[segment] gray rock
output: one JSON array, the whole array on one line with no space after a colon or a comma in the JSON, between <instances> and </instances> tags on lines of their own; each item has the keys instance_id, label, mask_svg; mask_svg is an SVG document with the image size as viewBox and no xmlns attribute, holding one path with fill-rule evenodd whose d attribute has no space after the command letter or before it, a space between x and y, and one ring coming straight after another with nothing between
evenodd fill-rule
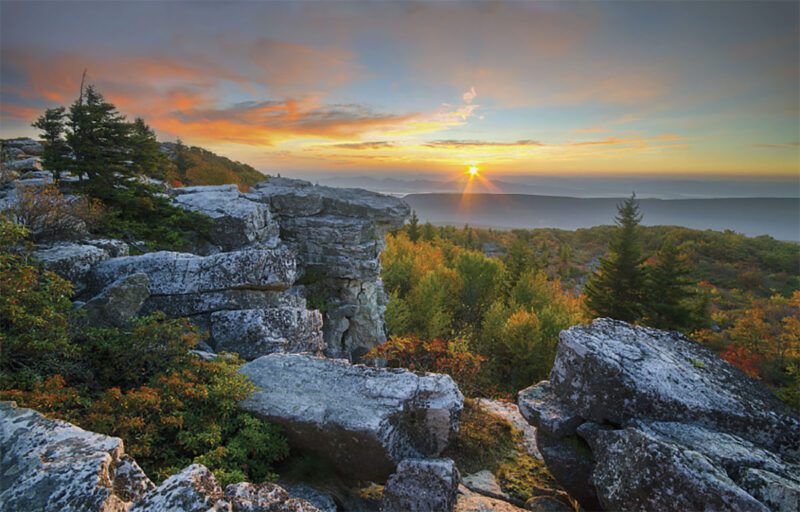
<instances>
[{"instance_id":1,"label":"gray rock","mask_svg":"<svg viewBox=\"0 0 800 512\"><path fill-rule=\"evenodd\" d=\"M40 143L34 139L27 137L18 137L20 138L8 139L2 140L3 147L7 148L11 148L15 147L20 148L26 146L36 145Z\"/></svg>"},{"instance_id":2,"label":"gray rock","mask_svg":"<svg viewBox=\"0 0 800 512\"><path fill-rule=\"evenodd\" d=\"M229 484L225 489L226 502L230 503L232 512L322 512L310 502L304 499L292 496L284 489L277 485L270 483L256 485L248 483Z\"/></svg>"},{"instance_id":3,"label":"gray rock","mask_svg":"<svg viewBox=\"0 0 800 512\"><path fill-rule=\"evenodd\" d=\"M550 385L554 393L580 417L601 424L605 422L625 426L635 419L693 422L720 431L738 435L772 451L794 459L800 458L800 418L761 384L747 377L743 373L702 346L676 333L632 326L626 323L607 319L597 319L589 326L575 326L561 333L556 359L550 376Z\"/></svg>"},{"instance_id":4,"label":"gray rock","mask_svg":"<svg viewBox=\"0 0 800 512\"><path fill-rule=\"evenodd\" d=\"M95 266L91 274L91 289L101 289L121 277L137 273L147 274L150 280L150 290L152 296L179 295L235 289L264 290L286 290L296 279L295 262L292 254L284 249L251 249L203 257L185 253L167 252L158 252L135 256L114 258Z\"/></svg>"},{"instance_id":5,"label":"gray rock","mask_svg":"<svg viewBox=\"0 0 800 512\"><path fill-rule=\"evenodd\" d=\"M36 142L34 143L25 145L20 148L25 154L35 156L41 157L43 155L44 149L40 143Z\"/></svg>"},{"instance_id":6,"label":"gray rock","mask_svg":"<svg viewBox=\"0 0 800 512\"><path fill-rule=\"evenodd\" d=\"M214 221L209 235L212 243L219 246L225 251L239 249L255 244L274 248L279 242L278 236L279 226L272 218L269 208L261 202L254 201L239 193L237 185L225 185L226 186L190 187L174 189L175 196L174 201L178 206L207 215Z\"/></svg>"},{"instance_id":7,"label":"gray rock","mask_svg":"<svg viewBox=\"0 0 800 512\"><path fill-rule=\"evenodd\" d=\"M329 357L344 357L357 362L361 355L385 340L383 314L387 300L380 279L380 265L379 256L384 247L384 237L387 231L402 226L411 211L401 199L362 190L316 186L304 181L281 178L271 178L252 187L247 197L268 204L273 216L280 224L282 240L297 252L300 269L317 275L325 282L316 287L324 293L326 302L330 305L324 319L324 335Z\"/></svg>"},{"instance_id":8,"label":"gray rock","mask_svg":"<svg viewBox=\"0 0 800 512\"><path fill-rule=\"evenodd\" d=\"M419 375L402 369L381 369L349 364L345 361L294 354L271 354L245 364L239 370L257 386L257 391L240 404L243 409L284 426L293 445L327 459L345 476L355 479L382 481L393 471L396 465L406 457L438 457L458 428L458 417L463 406L463 396L448 375L428 374Z\"/></svg>"},{"instance_id":9,"label":"gray rock","mask_svg":"<svg viewBox=\"0 0 800 512\"><path fill-rule=\"evenodd\" d=\"M291 484L281 483L281 485L291 497L302 499L310 503L322 512L337 512L338 508L332 495L316 488L303 484Z\"/></svg>"},{"instance_id":10,"label":"gray rock","mask_svg":"<svg viewBox=\"0 0 800 512\"><path fill-rule=\"evenodd\" d=\"M453 512L457 497L459 481L459 473L454 462L449 459L405 459L398 465L397 470L389 479L385 486L381 508L381 512Z\"/></svg>"},{"instance_id":11,"label":"gray rock","mask_svg":"<svg viewBox=\"0 0 800 512\"><path fill-rule=\"evenodd\" d=\"M33 157L29 158L15 160L10 160L3 163L9 169L13 171L40 170L42 169L41 161L39 157Z\"/></svg>"},{"instance_id":12,"label":"gray rock","mask_svg":"<svg viewBox=\"0 0 800 512\"><path fill-rule=\"evenodd\" d=\"M254 309L231 311L219 311L211 314L211 334L216 351L236 352L244 359L249 360L276 352L305 352L321 354L324 349L324 343L322 335L322 315L317 311L310 311L305 308L285 308Z\"/></svg>"},{"instance_id":13,"label":"gray rock","mask_svg":"<svg viewBox=\"0 0 800 512\"><path fill-rule=\"evenodd\" d=\"M84 244L91 245L104 250L113 258L127 256L129 255L129 245L123 241L115 239L91 239L82 241Z\"/></svg>"},{"instance_id":14,"label":"gray rock","mask_svg":"<svg viewBox=\"0 0 800 512\"><path fill-rule=\"evenodd\" d=\"M123 444L120 439L86 431L62 421L48 419L31 409L19 408L12 402L0 402L0 452L2 471L0 475L0 511L7 512L25 511L82 512L121 512L154 486L135 462L124 454Z\"/></svg>"},{"instance_id":15,"label":"gray rock","mask_svg":"<svg viewBox=\"0 0 800 512\"><path fill-rule=\"evenodd\" d=\"M562 332L550 379L519 393L520 412L537 427L537 443L550 472L587 510L599 505L612 510L797 510L800 493L798 450L800 446L800 421L796 413L777 400L768 390L701 346L676 333L636 327L608 319L597 319L589 326L577 326Z\"/></svg>"},{"instance_id":16,"label":"gray rock","mask_svg":"<svg viewBox=\"0 0 800 512\"><path fill-rule=\"evenodd\" d=\"M121 327L130 323L131 319L137 316L149 294L149 277L145 274L139 273L123 277L106 287L102 292L85 303L82 309L85 313L84 321L91 326L112 326Z\"/></svg>"},{"instance_id":17,"label":"gray rock","mask_svg":"<svg viewBox=\"0 0 800 512\"><path fill-rule=\"evenodd\" d=\"M204 465L194 464L167 479L159 486L147 494L130 508L129 512L155 512L168 511L195 512L218 511L230 511L232 506L224 500L223 493L214 476Z\"/></svg>"},{"instance_id":18,"label":"gray rock","mask_svg":"<svg viewBox=\"0 0 800 512\"><path fill-rule=\"evenodd\" d=\"M633 427L620 430L605 430L596 426L582 430L598 460L591 477L605 510L645 511L674 510L711 510L766 511L770 510L737 485L727 474L701 453L681 448Z\"/></svg>"},{"instance_id":19,"label":"gray rock","mask_svg":"<svg viewBox=\"0 0 800 512\"><path fill-rule=\"evenodd\" d=\"M62 277L71 281L75 284L75 290L76 294L80 293L85 287L88 273L94 265L110 258L109 253L105 250L92 245L64 242L36 249L31 255L41 262L46 269L54 272Z\"/></svg>"},{"instance_id":20,"label":"gray rock","mask_svg":"<svg viewBox=\"0 0 800 512\"><path fill-rule=\"evenodd\" d=\"M211 313L218 311L253 309L278 308L284 307L305 309L306 305L305 299L294 288L287 291L254 290L246 289L234 289L205 292L199 292L176 295L150 296L142 310L145 315L159 310L171 317L189 317Z\"/></svg>"}]
</instances>

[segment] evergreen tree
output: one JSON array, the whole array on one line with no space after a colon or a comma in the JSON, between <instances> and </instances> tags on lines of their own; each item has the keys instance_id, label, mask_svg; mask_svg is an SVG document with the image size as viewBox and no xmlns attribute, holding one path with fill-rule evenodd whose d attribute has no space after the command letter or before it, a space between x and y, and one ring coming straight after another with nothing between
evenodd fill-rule
<instances>
[{"instance_id":1,"label":"evergreen tree","mask_svg":"<svg viewBox=\"0 0 800 512\"><path fill-rule=\"evenodd\" d=\"M74 158L72 169L77 176L88 178L90 193L98 193L123 182L124 178L130 171L128 156L130 125L125 121L125 117L117 111L115 106L108 101L90 84L70 107L67 122L68 129L66 138Z\"/></svg>"},{"instance_id":2,"label":"evergreen tree","mask_svg":"<svg viewBox=\"0 0 800 512\"><path fill-rule=\"evenodd\" d=\"M673 240L667 240L657 255L657 262L647 269L644 310L646 325L662 329L688 330L693 322L693 313L690 302L693 297L693 293L689 288L691 281L688 276L689 271L685 261L678 252L677 243Z\"/></svg>"},{"instance_id":3,"label":"evergreen tree","mask_svg":"<svg viewBox=\"0 0 800 512\"><path fill-rule=\"evenodd\" d=\"M433 241L436 237L436 230L430 222L426 222L422 227L421 232L421 236L423 240L428 241Z\"/></svg>"},{"instance_id":4,"label":"evergreen tree","mask_svg":"<svg viewBox=\"0 0 800 512\"><path fill-rule=\"evenodd\" d=\"M634 194L618 207L618 213L615 219L618 228L610 243L609 252L600 262L600 266L590 277L585 287L587 309L595 316L612 318L632 322L640 320L643 314L642 300L645 282L641 244L639 239L638 226L641 220L638 203Z\"/></svg>"},{"instance_id":5,"label":"evergreen tree","mask_svg":"<svg viewBox=\"0 0 800 512\"><path fill-rule=\"evenodd\" d=\"M44 142L44 150L42 159L42 163L45 168L52 171L55 180L59 181L61 171L66 169L71 163L69 156L70 151L64 139L65 131L65 107L49 108L31 125L34 127L42 130L41 138Z\"/></svg>"},{"instance_id":6,"label":"evergreen tree","mask_svg":"<svg viewBox=\"0 0 800 512\"><path fill-rule=\"evenodd\" d=\"M131 126L128 144L130 151L131 171L136 174L145 175L162 179L164 178L165 173L168 162L161 150L154 131L148 126L142 118L136 118Z\"/></svg>"},{"instance_id":7,"label":"evergreen tree","mask_svg":"<svg viewBox=\"0 0 800 512\"><path fill-rule=\"evenodd\" d=\"M191 162L189 156L189 148L183 143L182 139L178 138L175 144L175 165L178 176L181 180L185 179L188 171L191 167Z\"/></svg>"},{"instance_id":8,"label":"evergreen tree","mask_svg":"<svg viewBox=\"0 0 800 512\"><path fill-rule=\"evenodd\" d=\"M419 219L416 213L416 211L412 210L408 225L406 226L406 230L409 238L412 242L416 242L419 240L420 236Z\"/></svg>"},{"instance_id":9,"label":"evergreen tree","mask_svg":"<svg viewBox=\"0 0 800 512\"><path fill-rule=\"evenodd\" d=\"M520 276L527 271L532 269L534 270L538 269L538 263L532 250L526 240L518 236L513 241L503 259L508 273L509 280L512 285L517 282Z\"/></svg>"}]
</instances>

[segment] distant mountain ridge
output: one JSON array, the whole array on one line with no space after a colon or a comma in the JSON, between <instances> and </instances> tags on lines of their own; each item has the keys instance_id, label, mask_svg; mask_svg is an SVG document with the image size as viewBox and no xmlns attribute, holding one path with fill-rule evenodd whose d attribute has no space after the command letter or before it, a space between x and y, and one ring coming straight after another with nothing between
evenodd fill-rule
<instances>
[{"instance_id":1,"label":"distant mountain ridge","mask_svg":"<svg viewBox=\"0 0 800 512\"><path fill-rule=\"evenodd\" d=\"M514 194L432 194L408 194L403 198L417 213L421 221L439 224L462 226L466 224L504 229L548 227L571 230L613 223L616 206L623 198L584 198ZM723 198L719 199L640 199L644 225L677 225L695 229L731 230L750 236L768 235L780 240L800 241L800 198Z\"/></svg>"}]
</instances>

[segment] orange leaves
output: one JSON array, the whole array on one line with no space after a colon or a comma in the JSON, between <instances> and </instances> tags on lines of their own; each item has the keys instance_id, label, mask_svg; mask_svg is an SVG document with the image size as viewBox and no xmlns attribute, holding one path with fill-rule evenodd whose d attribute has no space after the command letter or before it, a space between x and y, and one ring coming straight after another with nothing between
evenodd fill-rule
<instances>
[{"instance_id":1,"label":"orange leaves","mask_svg":"<svg viewBox=\"0 0 800 512\"><path fill-rule=\"evenodd\" d=\"M439 338L428 341L424 341L414 336L398 336L391 338L365 355L365 359L386 359L389 366L406 368L413 371L444 373L450 375L458 384L463 393L470 395L474 394L479 388L478 380L482 364L487 358L469 352L466 342L462 340L445 341Z\"/></svg>"}]
</instances>

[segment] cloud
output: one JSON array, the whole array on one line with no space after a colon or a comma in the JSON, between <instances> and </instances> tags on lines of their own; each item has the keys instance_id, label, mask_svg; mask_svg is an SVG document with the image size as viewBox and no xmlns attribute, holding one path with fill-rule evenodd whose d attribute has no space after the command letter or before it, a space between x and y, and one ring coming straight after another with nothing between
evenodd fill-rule
<instances>
[{"instance_id":1,"label":"cloud","mask_svg":"<svg viewBox=\"0 0 800 512\"><path fill-rule=\"evenodd\" d=\"M448 140L436 140L424 144L425 146L435 148L449 148L453 149L462 148L490 148L513 147L541 147L546 145L541 142L533 140L521 140L506 142L498 142L475 140L456 140L450 139Z\"/></svg>"},{"instance_id":2,"label":"cloud","mask_svg":"<svg viewBox=\"0 0 800 512\"><path fill-rule=\"evenodd\" d=\"M473 100L478 96L473 85L467 92L463 93L462 98L465 103L470 104L474 101Z\"/></svg>"},{"instance_id":3,"label":"cloud","mask_svg":"<svg viewBox=\"0 0 800 512\"><path fill-rule=\"evenodd\" d=\"M364 141L366 142L347 143L343 143L328 145L323 147L329 148L359 150L383 149L396 147L396 143L388 141Z\"/></svg>"}]
</instances>

